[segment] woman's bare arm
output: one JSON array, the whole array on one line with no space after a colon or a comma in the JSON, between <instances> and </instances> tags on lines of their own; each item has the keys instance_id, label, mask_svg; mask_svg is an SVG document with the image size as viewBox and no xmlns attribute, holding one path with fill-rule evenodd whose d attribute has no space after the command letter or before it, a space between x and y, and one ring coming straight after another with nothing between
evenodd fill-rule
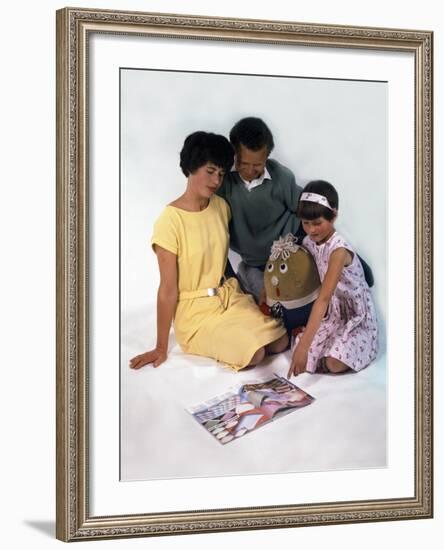
<instances>
[{"instance_id":1,"label":"woman's bare arm","mask_svg":"<svg viewBox=\"0 0 444 550\"><path fill-rule=\"evenodd\" d=\"M168 338L171 325L173 319L178 298L177 277L177 256L162 247L155 245L155 250L158 261L160 276L160 282L157 297L157 343L154 349L139 355L130 360L130 368L138 369L148 364L152 364L157 367L166 360L168 352Z\"/></svg>"}]
</instances>

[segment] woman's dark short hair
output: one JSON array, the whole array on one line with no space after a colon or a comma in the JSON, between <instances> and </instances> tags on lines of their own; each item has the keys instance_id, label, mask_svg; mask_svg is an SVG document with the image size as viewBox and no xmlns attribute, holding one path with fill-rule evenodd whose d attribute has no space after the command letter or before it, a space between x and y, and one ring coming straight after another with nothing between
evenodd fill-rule
<instances>
[{"instance_id":1,"label":"woman's dark short hair","mask_svg":"<svg viewBox=\"0 0 444 550\"><path fill-rule=\"evenodd\" d=\"M227 171L232 167L234 160L234 153L233 148L229 142L224 136L203 131L196 131L188 136L185 140L183 147L180 153L180 167L187 178L192 173L209 162Z\"/></svg>"},{"instance_id":2,"label":"woman's dark short hair","mask_svg":"<svg viewBox=\"0 0 444 550\"><path fill-rule=\"evenodd\" d=\"M238 121L233 127L230 133L230 141L237 152L239 149L241 144L248 149L252 151L257 151L266 146L268 150L268 154L270 154L274 147L273 135L268 127L262 119L254 117L247 117Z\"/></svg>"},{"instance_id":3,"label":"woman's dark short hair","mask_svg":"<svg viewBox=\"0 0 444 550\"><path fill-rule=\"evenodd\" d=\"M309 201L303 201L299 200L297 211L297 215L300 219L307 220L313 220L322 217L330 222L335 217L339 204L338 194L333 185L328 182L321 180L316 180L308 183L304 188L302 192L309 192L318 194L326 197L331 207L335 209L334 211L320 204Z\"/></svg>"}]
</instances>

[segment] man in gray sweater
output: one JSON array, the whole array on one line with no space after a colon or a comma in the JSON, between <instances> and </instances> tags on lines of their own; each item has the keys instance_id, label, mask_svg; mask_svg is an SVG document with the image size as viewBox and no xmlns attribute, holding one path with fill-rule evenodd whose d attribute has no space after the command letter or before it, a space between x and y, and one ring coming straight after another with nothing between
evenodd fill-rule
<instances>
[{"instance_id":1,"label":"man in gray sweater","mask_svg":"<svg viewBox=\"0 0 444 550\"><path fill-rule=\"evenodd\" d=\"M245 292L251 293L259 303L263 286L263 274L273 241L289 233L301 238L306 235L295 213L302 188L297 185L293 172L269 156L275 146L271 131L261 118L249 117L240 120L233 127L230 133L230 140L235 150L235 163L232 171L226 174L222 185L217 193L227 201L230 206L232 215L229 227L230 235L230 248L240 255L242 260L238 267L237 277ZM367 283L371 287L374 283L372 271L365 261L358 255L362 265ZM228 262L227 275L235 275Z\"/></svg>"},{"instance_id":2,"label":"man in gray sweater","mask_svg":"<svg viewBox=\"0 0 444 550\"><path fill-rule=\"evenodd\" d=\"M301 224L295 213L301 189L296 183L293 173L287 168L269 156L274 147L273 136L266 124L260 118L246 117L236 123L230 133L230 140L235 150L235 164L233 170L225 175L223 183L217 193L230 204L232 216L229 228L230 234L230 248L239 254L242 260L239 265L237 275L244 290L252 294L258 300L263 284L263 273L273 241L290 232L296 235Z\"/></svg>"}]
</instances>

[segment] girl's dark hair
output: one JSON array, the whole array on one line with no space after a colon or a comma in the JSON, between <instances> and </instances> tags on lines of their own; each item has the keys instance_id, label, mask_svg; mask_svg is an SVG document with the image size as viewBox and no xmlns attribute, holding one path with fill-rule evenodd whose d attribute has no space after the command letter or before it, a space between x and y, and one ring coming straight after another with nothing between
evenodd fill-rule
<instances>
[{"instance_id":1,"label":"girl's dark hair","mask_svg":"<svg viewBox=\"0 0 444 550\"><path fill-rule=\"evenodd\" d=\"M224 136L197 130L185 139L183 147L180 153L180 166L183 172L186 177L193 173L199 168L209 162L227 171L232 167L234 160L234 153L233 148L229 142Z\"/></svg>"},{"instance_id":2,"label":"girl's dark hair","mask_svg":"<svg viewBox=\"0 0 444 550\"><path fill-rule=\"evenodd\" d=\"M305 201L299 200L297 211L297 215L300 219L313 220L322 217L328 221L332 221L336 215L339 204L338 194L333 185L328 182L321 180L316 180L308 183L303 189L303 193L308 192L315 193L326 197L330 205L335 211L332 210L320 204L309 201Z\"/></svg>"},{"instance_id":3,"label":"girl's dark hair","mask_svg":"<svg viewBox=\"0 0 444 550\"><path fill-rule=\"evenodd\" d=\"M273 136L268 127L262 119L254 117L247 117L240 120L235 124L230 132L230 141L237 152L241 144L251 151L258 151L267 145L268 155L273 150L274 146Z\"/></svg>"}]
</instances>

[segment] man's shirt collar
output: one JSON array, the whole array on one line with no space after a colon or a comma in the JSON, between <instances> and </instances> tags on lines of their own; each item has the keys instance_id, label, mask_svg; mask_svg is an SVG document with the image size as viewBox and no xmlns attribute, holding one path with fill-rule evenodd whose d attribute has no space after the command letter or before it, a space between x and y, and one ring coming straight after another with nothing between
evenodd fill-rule
<instances>
[{"instance_id":1,"label":"man's shirt collar","mask_svg":"<svg viewBox=\"0 0 444 550\"><path fill-rule=\"evenodd\" d=\"M266 166L265 166L263 174L259 177L255 179L250 182L247 181L242 178L234 165L231 170L231 172L236 172L238 173L240 178L244 184L248 191L250 191L254 188L260 185L264 182L265 179L272 180L271 176Z\"/></svg>"}]
</instances>

